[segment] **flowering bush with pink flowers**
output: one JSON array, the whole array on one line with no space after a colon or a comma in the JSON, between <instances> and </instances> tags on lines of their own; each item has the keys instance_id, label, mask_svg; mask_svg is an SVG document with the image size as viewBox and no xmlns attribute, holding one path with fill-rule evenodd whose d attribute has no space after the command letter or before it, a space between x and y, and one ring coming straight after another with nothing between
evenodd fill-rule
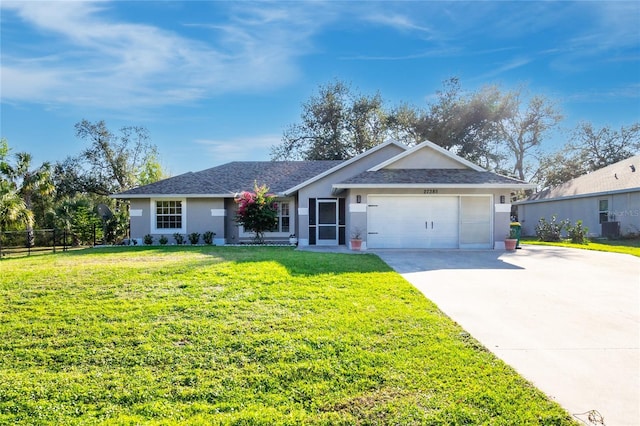
<instances>
[{"instance_id":1,"label":"flowering bush with pink flowers","mask_svg":"<svg viewBox=\"0 0 640 426\"><path fill-rule=\"evenodd\" d=\"M255 241L259 243L264 243L264 232L268 231L277 226L277 206L275 203L275 195L268 192L269 188L265 185L259 186L254 182L254 191L244 191L236 195L235 201L238 206L235 221L239 224L243 226L245 230L255 233Z\"/></svg>"}]
</instances>

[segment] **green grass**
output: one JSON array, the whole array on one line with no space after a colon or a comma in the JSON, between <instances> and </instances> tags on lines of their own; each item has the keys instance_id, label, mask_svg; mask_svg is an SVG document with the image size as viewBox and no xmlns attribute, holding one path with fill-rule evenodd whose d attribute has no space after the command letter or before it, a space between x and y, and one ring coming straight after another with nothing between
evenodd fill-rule
<instances>
[{"instance_id":1,"label":"green grass","mask_svg":"<svg viewBox=\"0 0 640 426\"><path fill-rule=\"evenodd\" d=\"M635 256L640 257L640 239L613 240L599 239L591 241L587 244L575 244L567 240L559 242L545 242L539 241L534 237L526 237L521 239L522 244L559 246L589 250L628 254Z\"/></svg>"},{"instance_id":2,"label":"green grass","mask_svg":"<svg viewBox=\"0 0 640 426\"><path fill-rule=\"evenodd\" d=\"M140 247L88 250L0 261L0 424L74 425L79 424L235 424L239 425L282 424L443 424L550 425L573 424L569 415L472 338L376 256L298 252L289 248L152 248Z\"/></svg>"}]
</instances>

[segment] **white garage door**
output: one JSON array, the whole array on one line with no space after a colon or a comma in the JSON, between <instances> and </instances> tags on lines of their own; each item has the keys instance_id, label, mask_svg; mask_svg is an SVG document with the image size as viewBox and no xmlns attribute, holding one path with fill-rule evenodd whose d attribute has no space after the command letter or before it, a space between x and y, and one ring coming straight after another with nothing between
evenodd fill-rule
<instances>
[{"instance_id":1,"label":"white garage door","mask_svg":"<svg viewBox=\"0 0 640 426\"><path fill-rule=\"evenodd\" d=\"M368 211L367 247L372 248L459 248L459 196L368 196Z\"/></svg>"}]
</instances>

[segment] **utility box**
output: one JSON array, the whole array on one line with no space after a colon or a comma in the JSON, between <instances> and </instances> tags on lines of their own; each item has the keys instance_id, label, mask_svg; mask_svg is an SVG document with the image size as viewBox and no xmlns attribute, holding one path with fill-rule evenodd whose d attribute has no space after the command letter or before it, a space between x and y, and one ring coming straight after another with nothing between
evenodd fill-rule
<instances>
[{"instance_id":1,"label":"utility box","mask_svg":"<svg viewBox=\"0 0 640 426\"><path fill-rule=\"evenodd\" d=\"M608 238L618 238L620 235L620 222L614 221L610 222L601 222L601 236Z\"/></svg>"}]
</instances>

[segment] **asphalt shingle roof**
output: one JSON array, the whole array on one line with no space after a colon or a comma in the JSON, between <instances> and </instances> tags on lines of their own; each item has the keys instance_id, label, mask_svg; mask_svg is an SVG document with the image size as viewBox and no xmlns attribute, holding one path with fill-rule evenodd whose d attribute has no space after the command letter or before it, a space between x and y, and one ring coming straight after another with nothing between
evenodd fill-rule
<instances>
[{"instance_id":1,"label":"asphalt shingle roof","mask_svg":"<svg viewBox=\"0 0 640 426\"><path fill-rule=\"evenodd\" d=\"M590 173L573 179L561 185L543 190L532 195L522 202L544 200L558 198L616 191L633 190L640 190L640 155L638 155L611 165Z\"/></svg>"},{"instance_id":2,"label":"asphalt shingle roof","mask_svg":"<svg viewBox=\"0 0 640 426\"><path fill-rule=\"evenodd\" d=\"M272 193L280 193L312 178L342 163L342 161L259 161L255 162L232 162L197 172L190 172L123 192L117 195L185 195L234 194L246 190L252 190L256 180L259 185L266 184Z\"/></svg>"},{"instance_id":3,"label":"asphalt shingle roof","mask_svg":"<svg viewBox=\"0 0 640 426\"><path fill-rule=\"evenodd\" d=\"M521 185L527 183L520 180L500 175L487 171L479 171L468 169L384 169L376 171L370 171L364 172L354 177L344 181L340 184L375 184L379 185L388 184L495 184L510 184Z\"/></svg>"}]
</instances>

